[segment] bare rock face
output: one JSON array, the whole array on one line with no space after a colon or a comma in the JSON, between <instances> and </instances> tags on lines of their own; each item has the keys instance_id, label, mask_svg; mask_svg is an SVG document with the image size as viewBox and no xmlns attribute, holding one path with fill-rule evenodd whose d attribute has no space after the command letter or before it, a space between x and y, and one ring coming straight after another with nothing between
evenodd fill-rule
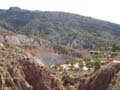
<instances>
[{"instance_id":1,"label":"bare rock face","mask_svg":"<svg viewBox=\"0 0 120 90\"><path fill-rule=\"evenodd\" d=\"M0 46L0 90L63 90L63 87L58 78L54 73L55 72L50 71L47 67L41 65L33 60L27 56L25 52L19 48L18 48L15 46L10 46L8 43L7 45L3 44L3 46Z\"/></svg>"},{"instance_id":2,"label":"bare rock face","mask_svg":"<svg viewBox=\"0 0 120 90\"><path fill-rule=\"evenodd\" d=\"M5 42L17 45L21 45L21 46L25 45L32 46L41 46L41 44L46 45L47 46L49 42L45 40L36 38L37 37L32 36L28 36L20 34L18 34L11 32L6 32L8 31L4 32L5 31L1 32L0 33L0 42Z\"/></svg>"},{"instance_id":3,"label":"bare rock face","mask_svg":"<svg viewBox=\"0 0 120 90\"><path fill-rule=\"evenodd\" d=\"M4 38L8 41L6 42L12 43L16 45L32 45L39 46L39 43L38 42L33 39L35 38L24 36L26 35L8 35Z\"/></svg>"},{"instance_id":4,"label":"bare rock face","mask_svg":"<svg viewBox=\"0 0 120 90\"><path fill-rule=\"evenodd\" d=\"M108 89L110 84L112 80L115 76L120 70L120 64L118 61L117 63L113 62L109 64L105 66L104 66L93 74L94 75L88 76L88 77L81 80L80 83L79 90L111 90L113 89Z\"/></svg>"},{"instance_id":5,"label":"bare rock face","mask_svg":"<svg viewBox=\"0 0 120 90\"><path fill-rule=\"evenodd\" d=\"M18 7L11 7L10 6L9 11L20 11L22 9Z\"/></svg>"},{"instance_id":6,"label":"bare rock face","mask_svg":"<svg viewBox=\"0 0 120 90\"><path fill-rule=\"evenodd\" d=\"M51 72L51 71L44 67L39 65L34 62L30 61L24 61L26 62L21 61L20 65L25 67L23 69L23 70L26 77L26 79L30 84L31 85L35 88L32 90L63 90L62 86L59 81L59 79L54 75L55 74Z\"/></svg>"}]
</instances>

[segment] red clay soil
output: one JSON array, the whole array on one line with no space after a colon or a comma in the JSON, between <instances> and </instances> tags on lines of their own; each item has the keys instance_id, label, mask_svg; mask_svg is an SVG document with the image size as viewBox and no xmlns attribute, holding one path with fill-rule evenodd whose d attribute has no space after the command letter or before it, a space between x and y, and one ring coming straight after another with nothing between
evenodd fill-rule
<instances>
[{"instance_id":1,"label":"red clay soil","mask_svg":"<svg viewBox=\"0 0 120 90\"><path fill-rule=\"evenodd\" d=\"M63 87L56 75L47 68L43 66L42 66L35 62L31 60L20 60L19 63L18 67L15 67L15 68L11 65L10 64L6 66L6 68L3 73L0 73L0 90L63 90Z\"/></svg>"},{"instance_id":2,"label":"red clay soil","mask_svg":"<svg viewBox=\"0 0 120 90\"><path fill-rule=\"evenodd\" d=\"M18 46L22 48L33 55L33 56L38 55L40 55L45 56L51 58L49 57L53 57L51 56L55 54L55 53L53 49L45 47L46 46L38 46L40 47L32 46Z\"/></svg>"},{"instance_id":3,"label":"red clay soil","mask_svg":"<svg viewBox=\"0 0 120 90\"><path fill-rule=\"evenodd\" d=\"M20 64L20 65L24 67L23 70L26 77L26 79L29 83L29 84L33 86L33 90L63 90L63 88L59 80L54 74L55 73L53 73L47 68L43 66L41 66L36 63L32 61L26 61L28 60L24 61L25 62L21 61Z\"/></svg>"},{"instance_id":4,"label":"red clay soil","mask_svg":"<svg viewBox=\"0 0 120 90\"><path fill-rule=\"evenodd\" d=\"M58 78L55 73L51 71L46 67L41 65L33 60L27 56L27 54L15 46L6 44L2 45L4 46L0 46L0 90L63 90L63 87L60 80Z\"/></svg>"},{"instance_id":5,"label":"red clay soil","mask_svg":"<svg viewBox=\"0 0 120 90\"><path fill-rule=\"evenodd\" d=\"M120 71L120 63L119 62L115 63L116 62L113 62L109 63L110 64L104 66L100 69L98 70L93 74L92 75L85 78L80 81L80 83L79 90L108 90L109 84L110 84L112 79L115 75L116 74Z\"/></svg>"},{"instance_id":6,"label":"red clay soil","mask_svg":"<svg viewBox=\"0 0 120 90\"><path fill-rule=\"evenodd\" d=\"M4 38L1 34L0 36L0 43L3 43L4 42Z\"/></svg>"}]
</instances>

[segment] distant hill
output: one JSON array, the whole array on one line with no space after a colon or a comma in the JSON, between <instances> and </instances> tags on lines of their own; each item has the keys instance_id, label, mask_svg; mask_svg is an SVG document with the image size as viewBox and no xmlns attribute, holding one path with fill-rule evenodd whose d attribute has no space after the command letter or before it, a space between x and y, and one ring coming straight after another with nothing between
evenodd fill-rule
<instances>
[{"instance_id":1,"label":"distant hill","mask_svg":"<svg viewBox=\"0 0 120 90\"><path fill-rule=\"evenodd\" d=\"M103 46L108 47L114 43L119 42L120 42L120 25L109 22L96 19L89 17L87 17L70 13L60 12L51 12L45 11L47 12L39 11L34 11L24 10L17 7L12 7L7 10L0 9L0 28L19 33L30 35L34 35L44 39L46 39L54 43L65 45L76 48L85 48L92 49L98 47L96 48Z\"/></svg>"}]
</instances>

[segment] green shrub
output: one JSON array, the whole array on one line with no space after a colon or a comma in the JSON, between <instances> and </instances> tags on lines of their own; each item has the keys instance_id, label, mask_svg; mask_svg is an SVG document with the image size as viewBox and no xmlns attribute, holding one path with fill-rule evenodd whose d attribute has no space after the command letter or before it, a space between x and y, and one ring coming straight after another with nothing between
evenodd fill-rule
<instances>
[{"instance_id":1,"label":"green shrub","mask_svg":"<svg viewBox=\"0 0 120 90\"><path fill-rule=\"evenodd\" d=\"M113 52L120 51L120 45L116 43L117 44L113 44L112 49Z\"/></svg>"},{"instance_id":2,"label":"green shrub","mask_svg":"<svg viewBox=\"0 0 120 90\"><path fill-rule=\"evenodd\" d=\"M95 69L96 70L100 68L101 66L101 60L102 59L98 58L93 62L93 65Z\"/></svg>"}]
</instances>

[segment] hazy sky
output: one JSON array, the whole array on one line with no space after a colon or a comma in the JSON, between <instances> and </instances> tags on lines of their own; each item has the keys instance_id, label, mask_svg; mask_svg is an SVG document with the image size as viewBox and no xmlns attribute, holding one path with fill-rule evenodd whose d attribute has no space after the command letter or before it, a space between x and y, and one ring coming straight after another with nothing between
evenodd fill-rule
<instances>
[{"instance_id":1,"label":"hazy sky","mask_svg":"<svg viewBox=\"0 0 120 90\"><path fill-rule=\"evenodd\" d=\"M120 24L120 0L0 0L0 9L6 9L12 6L16 6L24 9L36 10L49 11L61 11L74 13L82 15L94 17L100 19L109 21L113 22L118 23Z\"/></svg>"}]
</instances>

